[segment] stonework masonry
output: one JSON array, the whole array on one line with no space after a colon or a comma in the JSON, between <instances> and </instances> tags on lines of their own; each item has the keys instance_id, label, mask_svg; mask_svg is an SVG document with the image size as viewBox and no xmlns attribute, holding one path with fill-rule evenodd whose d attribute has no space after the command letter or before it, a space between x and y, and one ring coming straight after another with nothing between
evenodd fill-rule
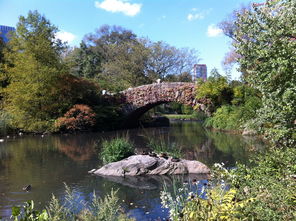
<instances>
[{"instance_id":1,"label":"stonework masonry","mask_svg":"<svg viewBox=\"0 0 296 221\"><path fill-rule=\"evenodd\" d=\"M136 108L142 107L151 104L160 103L176 102L187 105L192 106L196 105L195 95L194 97L195 83L175 82L170 83L166 83L152 84L140 86L135 88L131 88L120 93L126 98L126 103L132 104Z\"/></svg>"},{"instance_id":2,"label":"stonework masonry","mask_svg":"<svg viewBox=\"0 0 296 221\"><path fill-rule=\"evenodd\" d=\"M195 83L177 82L165 82L163 83L158 83L140 86L139 87L131 88L121 92L121 96L123 99L123 113L127 116L124 123L124 127L135 127L138 119L146 112L150 109L160 104L172 102L176 102L182 104L194 107L198 106L201 110L205 109L207 101L196 100L195 95Z\"/></svg>"}]
</instances>

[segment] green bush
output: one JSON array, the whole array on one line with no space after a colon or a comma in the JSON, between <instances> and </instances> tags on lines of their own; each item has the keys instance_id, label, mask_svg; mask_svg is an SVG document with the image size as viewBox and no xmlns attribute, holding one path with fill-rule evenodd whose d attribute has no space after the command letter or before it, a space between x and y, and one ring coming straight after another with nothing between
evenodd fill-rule
<instances>
[{"instance_id":1,"label":"green bush","mask_svg":"<svg viewBox=\"0 0 296 221\"><path fill-rule=\"evenodd\" d=\"M126 138L116 138L109 141L105 140L102 144L102 150L100 154L100 157L104 164L121 160L134 154L134 148L132 143Z\"/></svg>"},{"instance_id":2,"label":"green bush","mask_svg":"<svg viewBox=\"0 0 296 221\"><path fill-rule=\"evenodd\" d=\"M261 132L271 143L293 147L295 147L296 141L293 137L293 133L296 129L295 119L296 117L296 80L295 76L296 65L295 58L296 42L295 40L296 4L295 0L277 0L275 1L265 1L265 4L254 4L249 9L239 11L235 16L236 18L233 24L229 26L233 27L233 44L240 69L246 82L253 87L259 90L262 95L262 106L255 120L260 122Z\"/></svg>"},{"instance_id":3,"label":"green bush","mask_svg":"<svg viewBox=\"0 0 296 221\"><path fill-rule=\"evenodd\" d=\"M265 153L257 155L251 162L254 166L250 168L244 165L239 164L235 170L231 171L230 177L230 181L233 187L237 188L238 194L238 199L242 200L248 198L252 198L256 199L253 201L246 207L241 210L240 218L247 217L253 220L294 220L296 216L296 181L295 177L296 171L296 148L289 148L287 149L273 149Z\"/></svg>"},{"instance_id":4,"label":"green bush","mask_svg":"<svg viewBox=\"0 0 296 221\"><path fill-rule=\"evenodd\" d=\"M241 123L242 113L242 109L243 108L234 106L228 105L223 105L222 107L218 108L216 112L214 113L212 117L206 119L205 122L205 126L207 127L211 127L219 129L228 130L236 130L240 129Z\"/></svg>"},{"instance_id":5,"label":"green bush","mask_svg":"<svg viewBox=\"0 0 296 221\"><path fill-rule=\"evenodd\" d=\"M183 105L181 106L182 114L192 114L193 112L193 108L191 106L185 105Z\"/></svg>"},{"instance_id":6,"label":"green bush","mask_svg":"<svg viewBox=\"0 0 296 221\"><path fill-rule=\"evenodd\" d=\"M217 220L238 220L237 215L243 207L246 207L249 202L254 199L240 200L236 198L238 194L236 188L226 188L225 182L221 182L218 184L211 181L207 184L199 182L186 183L182 182L183 184L174 180L172 188L170 191L166 185L160 195L162 206L169 209L169 218L173 221L191 221L204 220L208 221Z\"/></svg>"},{"instance_id":7,"label":"green bush","mask_svg":"<svg viewBox=\"0 0 296 221\"><path fill-rule=\"evenodd\" d=\"M224 77L218 76L220 77L209 77L207 81L203 82L203 81L198 82L196 86L196 98L199 99L210 99L214 106L216 108L224 104L229 104L231 101L233 97L233 92L231 87L228 83L226 78Z\"/></svg>"},{"instance_id":8,"label":"green bush","mask_svg":"<svg viewBox=\"0 0 296 221\"><path fill-rule=\"evenodd\" d=\"M235 105L223 105L214 112L213 116L208 118L205 122L205 126L219 129L228 130L241 130L245 128L247 123L249 126L251 120L256 117L257 110L261 107L261 99L256 96L247 96L242 99L238 99L237 95L233 100L234 103L239 103L239 106Z\"/></svg>"},{"instance_id":9,"label":"green bush","mask_svg":"<svg viewBox=\"0 0 296 221\"><path fill-rule=\"evenodd\" d=\"M272 149L267 152L255 154L248 164L249 166L238 164L236 168L231 170L226 170L222 164L215 164L211 172L212 178L207 186L203 186L200 192L192 192L187 183L181 188L177 188L174 195L169 192L165 189L161 194L162 205L170 209L170 218L173 220L182 220L186 221L205 220L260 220L265 221L276 220L295 220L296 214L296 181L295 177L296 171L296 148L288 148L286 149ZM194 185L200 186L198 182ZM206 197L203 196L205 191Z\"/></svg>"}]
</instances>

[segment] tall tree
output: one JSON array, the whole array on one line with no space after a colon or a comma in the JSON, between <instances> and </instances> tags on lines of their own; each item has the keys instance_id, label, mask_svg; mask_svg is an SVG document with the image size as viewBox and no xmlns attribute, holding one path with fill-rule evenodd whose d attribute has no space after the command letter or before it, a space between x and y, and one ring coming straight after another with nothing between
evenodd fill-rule
<instances>
[{"instance_id":1,"label":"tall tree","mask_svg":"<svg viewBox=\"0 0 296 221\"><path fill-rule=\"evenodd\" d=\"M199 60L197 56L197 51L190 49L192 50L186 48L178 49L166 43L161 41L157 42L152 42L148 40L142 41L148 49L149 47L150 53L147 69L147 74L151 80L161 79L164 80L166 76L182 74L182 73L186 72L190 73L192 69L194 64L198 63Z\"/></svg>"},{"instance_id":2,"label":"tall tree","mask_svg":"<svg viewBox=\"0 0 296 221\"><path fill-rule=\"evenodd\" d=\"M0 91L1 89L0 93L2 93L2 89L6 87L8 85L9 81L6 71L6 69L8 65L9 64L5 61L4 52L6 49L6 45L1 37L0 38ZM2 96L1 97L2 99Z\"/></svg>"},{"instance_id":3,"label":"tall tree","mask_svg":"<svg viewBox=\"0 0 296 221\"><path fill-rule=\"evenodd\" d=\"M30 131L42 131L48 129L51 123L50 121L56 118L61 112L60 106L63 105L60 100L56 100L57 94L59 94L58 90L55 86L58 82L60 75L66 71L61 61L60 57L64 47L60 40L56 38L57 28L50 23L50 21L36 11L30 11L27 17L20 16L16 31L8 45L9 49L5 55L6 59L14 65L6 70L10 78L10 83L5 90L5 107L12 119L12 123L15 127Z\"/></svg>"},{"instance_id":4,"label":"tall tree","mask_svg":"<svg viewBox=\"0 0 296 221\"><path fill-rule=\"evenodd\" d=\"M144 84L150 83L147 78L145 74L145 70L147 63L149 52L143 45L137 42L126 42L121 44L118 46L114 46L109 48L109 52L112 57L107 62L103 63L102 78L111 85L113 86L113 91L120 91L132 87L138 86Z\"/></svg>"},{"instance_id":5,"label":"tall tree","mask_svg":"<svg viewBox=\"0 0 296 221\"><path fill-rule=\"evenodd\" d=\"M221 75L216 67L214 67L210 72L210 76L208 77L216 78L217 79L223 76Z\"/></svg>"},{"instance_id":6,"label":"tall tree","mask_svg":"<svg viewBox=\"0 0 296 221\"><path fill-rule=\"evenodd\" d=\"M245 77L249 84L258 89L262 94L263 106L256 122L266 136L270 137L273 141L287 145L292 145L295 143L296 117L296 56L296 30L295 26L296 22L296 0L272 0L262 4L254 4L253 9L239 15L236 23L237 27L234 36L235 41L234 46L239 56L238 60L240 65L240 69L249 74Z\"/></svg>"},{"instance_id":7,"label":"tall tree","mask_svg":"<svg viewBox=\"0 0 296 221\"><path fill-rule=\"evenodd\" d=\"M119 46L124 43L131 42L137 42L136 35L131 31L119 26L115 26L103 25L93 33L87 34L84 38L79 47L74 50L68 55L72 60L70 67L73 74L80 77L91 78L97 78L102 71L102 64L114 58L109 49L115 46Z\"/></svg>"},{"instance_id":8,"label":"tall tree","mask_svg":"<svg viewBox=\"0 0 296 221\"><path fill-rule=\"evenodd\" d=\"M224 34L228 37L234 42L236 41L235 34L235 32L238 27L237 23L238 21L238 15L243 14L249 10L250 10L251 6L250 5L244 6L246 5L242 5L239 9L234 10L226 19L219 23L219 28L221 28ZM233 68L233 66L237 63L239 56L236 52L235 48L232 46L229 51L225 55L222 62L223 67L226 73L230 73Z\"/></svg>"}]
</instances>

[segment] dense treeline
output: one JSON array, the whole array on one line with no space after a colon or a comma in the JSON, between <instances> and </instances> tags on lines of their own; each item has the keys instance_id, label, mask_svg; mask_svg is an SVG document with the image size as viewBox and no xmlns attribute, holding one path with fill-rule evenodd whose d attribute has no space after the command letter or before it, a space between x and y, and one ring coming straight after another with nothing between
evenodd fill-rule
<instances>
[{"instance_id":1,"label":"dense treeline","mask_svg":"<svg viewBox=\"0 0 296 221\"><path fill-rule=\"evenodd\" d=\"M116 26L103 26L91 34L86 35L79 47L71 48L56 37L58 30L50 21L36 11L30 11L27 16L20 16L15 32L11 34L10 40L6 45L1 39L0 43L1 105L1 123L17 129L33 132L55 131L60 129L67 130L87 129L94 128L99 129L107 118L113 123L107 125L114 126L120 114L118 104L102 95L102 89L111 92L117 92L131 87L154 82L158 79L169 81L191 81L190 71L194 63L198 61L197 52L186 48L178 49L163 42L153 42L148 39L138 38L132 31ZM88 113L94 113L96 117L89 117Z\"/></svg>"}]
</instances>

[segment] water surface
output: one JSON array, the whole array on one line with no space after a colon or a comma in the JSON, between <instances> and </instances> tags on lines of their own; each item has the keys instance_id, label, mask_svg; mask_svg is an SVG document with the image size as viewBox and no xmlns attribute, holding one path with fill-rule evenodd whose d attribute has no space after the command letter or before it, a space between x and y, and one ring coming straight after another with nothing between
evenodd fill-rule
<instances>
[{"instance_id":1,"label":"water surface","mask_svg":"<svg viewBox=\"0 0 296 221\"><path fill-rule=\"evenodd\" d=\"M181 149L186 158L198 160L210 166L216 162L223 162L228 166L234 166L236 161L245 162L253 150L264 148L263 142L253 137L245 138L239 135L228 134L206 130L198 122L175 122L166 128L151 128L101 133L91 133L71 135L25 136L10 137L0 144L0 217L9 217L11 213L11 207L33 199L39 208L43 208L48 202L53 194L58 197L62 198L64 194L64 182L76 191L82 199L89 199L94 191L100 196L110 193L111 189L118 189L118 195L126 212L138 220L155 220L159 217L164 219L167 215L167 210L161 209L159 195L164 179L171 183L171 177L153 177L143 180L112 180L90 175L86 172L99 166L98 151L95 147L98 140L109 139L118 136L129 136L139 151L147 146L148 139L159 139L172 144ZM33 187L30 192L22 192L22 187L30 183Z\"/></svg>"}]
</instances>

